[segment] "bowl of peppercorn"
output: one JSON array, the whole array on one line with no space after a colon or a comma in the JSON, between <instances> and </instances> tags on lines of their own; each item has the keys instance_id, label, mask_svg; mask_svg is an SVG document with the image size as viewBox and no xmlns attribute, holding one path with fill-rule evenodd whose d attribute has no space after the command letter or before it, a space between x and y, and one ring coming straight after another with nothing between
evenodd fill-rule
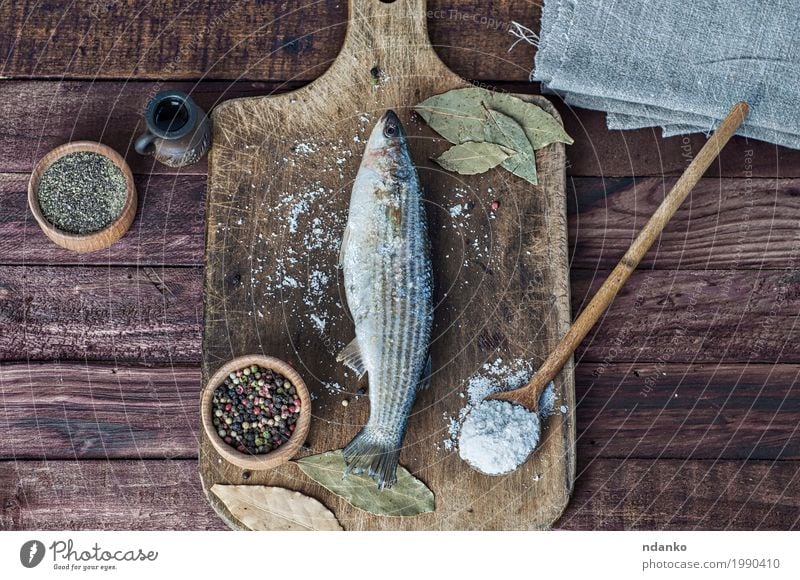
<instances>
[{"instance_id":1,"label":"bowl of peppercorn","mask_svg":"<svg viewBox=\"0 0 800 580\"><path fill-rule=\"evenodd\" d=\"M209 380L201 398L202 423L208 438L219 455L238 467L249 470L272 469L290 460L305 441L311 418L310 396L303 380L290 365L276 358L262 355L246 355L232 360L221 367Z\"/></svg>"},{"instance_id":2,"label":"bowl of peppercorn","mask_svg":"<svg viewBox=\"0 0 800 580\"><path fill-rule=\"evenodd\" d=\"M137 195L131 170L122 156L113 149L100 143L89 141L75 141L55 148L38 161L31 174L28 186L28 200L31 213L47 237L61 247L78 252L90 252L108 247L121 238L131 226L137 210Z\"/></svg>"}]
</instances>

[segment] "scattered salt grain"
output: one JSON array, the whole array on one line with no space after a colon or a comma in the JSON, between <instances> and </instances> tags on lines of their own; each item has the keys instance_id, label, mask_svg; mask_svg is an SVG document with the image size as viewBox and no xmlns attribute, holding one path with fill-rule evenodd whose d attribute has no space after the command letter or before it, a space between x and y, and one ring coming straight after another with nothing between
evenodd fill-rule
<instances>
[{"instance_id":1,"label":"scattered salt grain","mask_svg":"<svg viewBox=\"0 0 800 580\"><path fill-rule=\"evenodd\" d=\"M326 320L317 315L313 313L309 315L312 322L317 329L320 333L324 332L326 325Z\"/></svg>"},{"instance_id":2,"label":"scattered salt grain","mask_svg":"<svg viewBox=\"0 0 800 580\"><path fill-rule=\"evenodd\" d=\"M490 400L481 403L471 411L462 425L459 438L459 455L473 467L487 475L499 475L511 472L523 463L538 444L541 426L538 415L529 411L523 407L506 401Z\"/></svg>"},{"instance_id":3,"label":"scattered salt grain","mask_svg":"<svg viewBox=\"0 0 800 580\"><path fill-rule=\"evenodd\" d=\"M322 385L329 394L333 395L341 393L343 391L343 387L337 382L324 382Z\"/></svg>"},{"instance_id":4,"label":"scattered salt grain","mask_svg":"<svg viewBox=\"0 0 800 580\"><path fill-rule=\"evenodd\" d=\"M554 414L555 405L556 399L554 383L551 381L544 390L539 401L539 412L541 417L548 417Z\"/></svg>"},{"instance_id":5,"label":"scattered salt grain","mask_svg":"<svg viewBox=\"0 0 800 580\"><path fill-rule=\"evenodd\" d=\"M293 147L292 150L295 153L307 154L314 153L315 149L311 145L307 143L299 143Z\"/></svg>"}]
</instances>

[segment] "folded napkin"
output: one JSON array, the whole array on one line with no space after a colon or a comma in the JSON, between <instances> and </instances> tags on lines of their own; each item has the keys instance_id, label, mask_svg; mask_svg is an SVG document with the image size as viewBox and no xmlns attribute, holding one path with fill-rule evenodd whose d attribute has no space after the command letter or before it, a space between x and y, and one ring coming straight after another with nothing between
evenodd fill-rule
<instances>
[{"instance_id":1,"label":"folded napkin","mask_svg":"<svg viewBox=\"0 0 800 580\"><path fill-rule=\"evenodd\" d=\"M544 89L561 95L568 104L608 112L607 122L610 129L631 129L661 125L665 136L693 132L710 132L736 101L745 100L750 104L750 115L738 134L800 149L800 0L761 0L756 2L740 0L659 0L545 0L533 79L543 82Z\"/></svg>"}]
</instances>

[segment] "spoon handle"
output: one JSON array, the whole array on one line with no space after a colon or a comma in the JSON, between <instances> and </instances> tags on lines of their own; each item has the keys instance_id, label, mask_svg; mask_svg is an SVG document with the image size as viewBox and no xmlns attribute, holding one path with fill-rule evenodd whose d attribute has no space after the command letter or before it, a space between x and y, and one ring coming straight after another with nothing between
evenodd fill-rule
<instances>
[{"instance_id":1,"label":"spoon handle","mask_svg":"<svg viewBox=\"0 0 800 580\"><path fill-rule=\"evenodd\" d=\"M500 398L516 400L532 409L536 408L539 397L545 386L556 377L567 361L616 296L676 211L726 144L742 124L750 109L746 102L738 102L732 109L684 172L639 234L618 264L528 384L521 389L498 394Z\"/></svg>"}]
</instances>

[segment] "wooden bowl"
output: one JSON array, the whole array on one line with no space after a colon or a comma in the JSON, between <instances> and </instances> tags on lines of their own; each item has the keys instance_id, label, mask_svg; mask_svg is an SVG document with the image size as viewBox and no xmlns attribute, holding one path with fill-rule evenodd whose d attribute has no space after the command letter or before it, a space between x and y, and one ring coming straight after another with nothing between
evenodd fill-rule
<instances>
[{"instance_id":1,"label":"wooden bowl","mask_svg":"<svg viewBox=\"0 0 800 580\"><path fill-rule=\"evenodd\" d=\"M111 148L100 143L89 141L76 141L59 146L41 158L34 168L28 184L28 201L31 212L46 236L59 246L77 252L89 252L107 248L121 238L131 226L137 210L137 195L131 170L121 155ZM127 197L124 207L116 220L101 230L87 234L72 234L58 229L43 216L39 205L37 192L40 178L46 169L63 156L77 152L90 152L102 155L111 160L124 174L127 186Z\"/></svg>"},{"instance_id":2,"label":"wooden bowl","mask_svg":"<svg viewBox=\"0 0 800 580\"><path fill-rule=\"evenodd\" d=\"M306 439L311 419L311 402L307 387L298 373L288 364L276 358L262 355L246 355L234 359L224 365L210 378L202 394L200 408L203 427L211 443L219 455L236 466L248 470L265 470L274 468L288 461L295 455ZM212 422L211 410L214 391L230 373L254 364L272 370L289 380L295 387L301 403L301 407L294 431L289 440L274 450L264 454L256 455L239 452L220 438Z\"/></svg>"}]
</instances>

